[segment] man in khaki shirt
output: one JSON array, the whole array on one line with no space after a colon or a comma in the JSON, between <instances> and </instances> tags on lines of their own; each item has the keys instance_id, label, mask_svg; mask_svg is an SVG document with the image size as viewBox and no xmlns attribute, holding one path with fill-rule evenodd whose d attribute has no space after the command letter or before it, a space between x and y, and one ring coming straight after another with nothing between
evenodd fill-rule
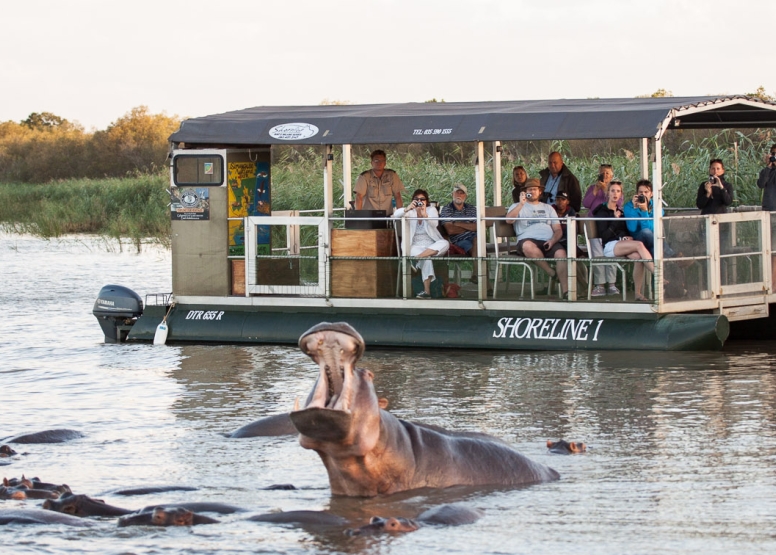
<instances>
[{"instance_id":1,"label":"man in khaki shirt","mask_svg":"<svg viewBox=\"0 0 776 555\"><path fill-rule=\"evenodd\" d=\"M386 169L386 153L382 150L376 150L371 153L371 169L360 174L355 185L356 198L355 205L356 210L384 210L389 217L393 212L391 199L396 198L396 208L404 207L401 195L405 188L401 180L394 170Z\"/></svg>"}]
</instances>

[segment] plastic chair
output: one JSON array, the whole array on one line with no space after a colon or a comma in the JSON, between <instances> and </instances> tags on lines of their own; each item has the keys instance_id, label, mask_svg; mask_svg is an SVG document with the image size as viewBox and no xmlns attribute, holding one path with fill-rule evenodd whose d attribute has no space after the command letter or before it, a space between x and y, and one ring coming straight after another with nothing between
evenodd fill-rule
<instances>
[{"instance_id":1,"label":"plastic chair","mask_svg":"<svg viewBox=\"0 0 776 555\"><path fill-rule=\"evenodd\" d=\"M598 238L596 223L594 220L584 220L584 231L586 246L589 258L588 262L590 266L588 285L588 299L592 299L593 277L594 274L593 270L595 266L614 266L622 275L622 286L621 291L624 302L627 294L626 287L626 270L620 263L613 261L601 261L593 258L591 246L591 239Z\"/></svg>"}]
</instances>

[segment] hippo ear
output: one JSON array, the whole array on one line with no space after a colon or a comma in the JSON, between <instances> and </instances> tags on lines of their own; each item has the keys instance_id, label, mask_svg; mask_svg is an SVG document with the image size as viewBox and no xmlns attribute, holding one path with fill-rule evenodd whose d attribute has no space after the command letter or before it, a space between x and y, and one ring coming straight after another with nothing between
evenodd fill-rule
<instances>
[{"instance_id":1,"label":"hippo ear","mask_svg":"<svg viewBox=\"0 0 776 555\"><path fill-rule=\"evenodd\" d=\"M376 524L382 522L384 519L382 517L378 516L374 516L370 518L369 524Z\"/></svg>"},{"instance_id":2,"label":"hippo ear","mask_svg":"<svg viewBox=\"0 0 776 555\"><path fill-rule=\"evenodd\" d=\"M369 379L372 380L374 379L374 375L372 371L368 370L367 369L366 373Z\"/></svg>"},{"instance_id":3,"label":"hippo ear","mask_svg":"<svg viewBox=\"0 0 776 555\"><path fill-rule=\"evenodd\" d=\"M570 444L570 448L572 452L577 453L585 452L586 450L586 446L584 443L580 442L571 442Z\"/></svg>"},{"instance_id":4,"label":"hippo ear","mask_svg":"<svg viewBox=\"0 0 776 555\"><path fill-rule=\"evenodd\" d=\"M382 397L378 399L378 404L380 408L384 410L388 408L389 404L388 398L384 398Z\"/></svg>"},{"instance_id":5,"label":"hippo ear","mask_svg":"<svg viewBox=\"0 0 776 555\"><path fill-rule=\"evenodd\" d=\"M547 440L546 444L547 448L552 448L554 446L554 442L550 441L552 440Z\"/></svg>"}]
</instances>

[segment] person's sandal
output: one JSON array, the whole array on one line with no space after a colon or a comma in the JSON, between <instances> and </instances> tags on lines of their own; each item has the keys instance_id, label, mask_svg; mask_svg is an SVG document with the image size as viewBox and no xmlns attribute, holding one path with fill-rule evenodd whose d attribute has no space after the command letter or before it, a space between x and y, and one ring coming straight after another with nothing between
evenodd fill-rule
<instances>
[{"instance_id":1,"label":"person's sandal","mask_svg":"<svg viewBox=\"0 0 776 555\"><path fill-rule=\"evenodd\" d=\"M636 295L635 297L635 301L640 302L650 302L650 300L644 296L642 295Z\"/></svg>"}]
</instances>

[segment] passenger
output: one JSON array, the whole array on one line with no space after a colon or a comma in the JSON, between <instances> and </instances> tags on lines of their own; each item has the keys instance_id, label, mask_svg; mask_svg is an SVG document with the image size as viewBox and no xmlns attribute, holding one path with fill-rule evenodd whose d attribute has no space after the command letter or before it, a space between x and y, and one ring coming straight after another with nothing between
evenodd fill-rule
<instances>
[{"instance_id":1,"label":"passenger","mask_svg":"<svg viewBox=\"0 0 776 555\"><path fill-rule=\"evenodd\" d=\"M597 181L588 188L582 204L588 209L590 214L600 205L607 202L607 195L608 187L614 175L611 164L601 164ZM619 295L620 291L615 284L617 271L614 265L595 265L594 270L594 287L591 293L591 297L599 297L609 295ZM591 258L603 258L603 245L599 236L590 240ZM623 199L620 198L618 207L622 208Z\"/></svg>"},{"instance_id":2,"label":"passenger","mask_svg":"<svg viewBox=\"0 0 776 555\"><path fill-rule=\"evenodd\" d=\"M763 210L771 212L776 211L776 144L771 146L769 154L766 155L766 167L761 170L757 182L757 186L764 190L762 204Z\"/></svg>"},{"instance_id":3,"label":"passenger","mask_svg":"<svg viewBox=\"0 0 776 555\"><path fill-rule=\"evenodd\" d=\"M437 228L438 222L438 212L433 206L429 206L429 198L426 190L418 189L412 194L412 201L406 211L402 206L393 213L393 218L401 218L405 216L412 220L409 225L410 241L410 251L409 256L419 258L426 258L443 255L449 250L449 242L441 236ZM431 298L431 281L436 280L432 260L416 260L412 266L420 270L424 289L416 297L426 299Z\"/></svg>"},{"instance_id":4,"label":"passenger","mask_svg":"<svg viewBox=\"0 0 776 555\"><path fill-rule=\"evenodd\" d=\"M608 186L613 176L612 164L601 164L599 167L599 174L596 182L589 186L585 194L582 204L591 212L599 205L607 202L607 194Z\"/></svg>"},{"instance_id":5,"label":"passenger","mask_svg":"<svg viewBox=\"0 0 776 555\"><path fill-rule=\"evenodd\" d=\"M528 178L527 173L523 166L517 166L513 168L513 182L512 197L513 203L519 202L520 193L524 191L525 185Z\"/></svg>"},{"instance_id":6,"label":"passenger","mask_svg":"<svg viewBox=\"0 0 776 555\"><path fill-rule=\"evenodd\" d=\"M442 207L440 215L444 228L448 234L450 243L460 248L470 256L477 257L476 232L477 228L476 221L477 214L476 207L465 202L467 197L467 189L464 184L456 183L453 188L453 201ZM450 218L465 218L470 218L466 221L451 221Z\"/></svg>"},{"instance_id":7,"label":"passenger","mask_svg":"<svg viewBox=\"0 0 776 555\"><path fill-rule=\"evenodd\" d=\"M568 194L571 207L578 213L581 208L581 201L582 199L580 186L578 180L565 165L559 152L552 152L549 157L548 162L548 167L540 172L540 178L541 184L545 189L544 197L541 202L549 203L554 202L557 193L563 191Z\"/></svg>"},{"instance_id":8,"label":"passenger","mask_svg":"<svg viewBox=\"0 0 776 555\"><path fill-rule=\"evenodd\" d=\"M507 223L514 224L515 231L518 241L516 251L518 255L529 258L538 259L534 262L549 275L558 277L564 297L568 299L568 293L566 251L560 243L562 236L562 229L559 221L552 219L558 217L552 206L539 201L543 194L544 188L538 179L529 179L526 184L526 189L520 196L519 202L515 203L509 207L506 216ZM544 258L556 258L556 270L553 270Z\"/></svg>"},{"instance_id":9,"label":"passenger","mask_svg":"<svg viewBox=\"0 0 776 555\"><path fill-rule=\"evenodd\" d=\"M707 180L700 184L697 195L696 205L701 211L701 215L712 214L726 213L728 205L732 204L733 192L733 186L724 179L724 166L722 160L718 159L714 159L710 161L709 172L709 176Z\"/></svg>"},{"instance_id":10,"label":"passenger","mask_svg":"<svg viewBox=\"0 0 776 555\"><path fill-rule=\"evenodd\" d=\"M647 179L642 179L637 182L637 191L632 200L625 204L623 208L624 218L653 218L653 184ZM629 220L626 221L629 234L636 240L642 242L654 259L654 223L652 219L644 220ZM674 252L668 245L664 243L664 254L666 257L673 256ZM660 212L664 215L664 210Z\"/></svg>"},{"instance_id":11,"label":"passenger","mask_svg":"<svg viewBox=\"0 0 776 555\"><path fill-rule=\"evenodd\" d=\"M568 195L566 192L560 192L556 197L555 203L552 207L559 218L576 217L577 213L570 205ZM567 224L565 220L561 220L560 223L562 231L562 237L559 242L568 253Z\"/></svg>"},{"instance_id":12,"label":"passenger","mask_svg":"<svg viewBox=\"0 0 776 555\"><path fill-rule=\"evenodd\" d=\"M642 294L645 266L650 272L654 272L654 267L650 253L642 242L634 240L628 233L628 229L625 220L601 220L596 222L598 234L604 244L604 257L628 258L632 260L643 260L644 262L635 264L633 273L635 288L635 300L640 301L649 301ZM622 196L622 183L618 180L612 179L609 185L607 203L599 205L593 212L593 216L597 218L623 218L623 211L619 208L618 203Z\"/></svg>"},{"instance_id":13,"label":"passenger","mask_svg":"<svg viewBox=\"0 0 776 555\"><path fill-rule=\"evenodd\" d=\"M391 215L393 211L391 199L395 199L396 208L404 207L401 193L406 190L401 180L394 170L385 168L386 162L386 153L382 150L376 150L371 153L371 169L361 173L357 179L355 186L356 199L354 207L358 210L385 210L387 215Z\"/></svg>"}]
</instances>

